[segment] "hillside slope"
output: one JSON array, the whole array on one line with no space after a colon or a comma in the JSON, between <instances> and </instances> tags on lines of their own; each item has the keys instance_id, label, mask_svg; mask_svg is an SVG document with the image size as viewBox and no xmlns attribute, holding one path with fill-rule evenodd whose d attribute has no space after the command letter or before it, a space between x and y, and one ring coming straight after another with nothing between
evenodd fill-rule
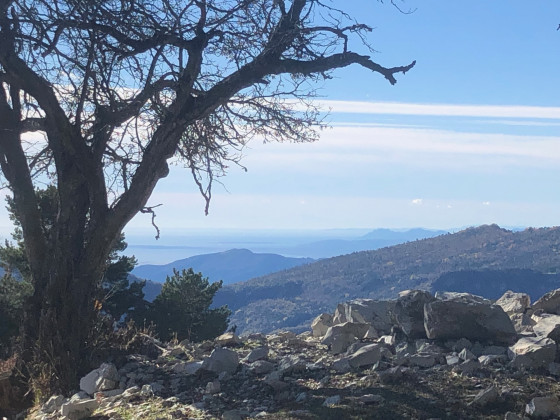
<instances>
[{"instance_id":1,"label":"hillside slope","mask_svg":"<svg viewBox=\"0 0 560 420\"><path fill-rule=\"evenodd\" d=\"M233 283L313 262L312 258L291 258L269 253L254 253L246 249L234 249L217 253L198 255L163 265L141 265L135 268L132 272L135 276L163 283L168 275L172 275L174 268L180 271L184 269L192 268L196 272L200 272L212 282L223 280L225 284Z\"/></svg>"},{"instance_id":2,"label":"hillside slope","mask_svg":"<svg viewBox=\"0 0 560 420\"><path fill-rule=\"evenodd\" d=\"M407 242L422 239L438 236L448 232L440 230L431 230L420 228L414 228L405 230L375 229L358 238L352 239L336 239L332 238L293 246L284 250L290 255L304 255L308 257L319 259L332 257L350 253L368 250L374 250Z\"/></svg>"},{"instance_id":3,"label":"hillside slope","mask_svg":"<svg viewBox=\"0 0 560 420\"><path fill-rule=\"evenodd\" d=\"M228 304L234 311L231 322L237 325L240 331L270 331L280 328L302 329L318 313L324 311L330 312L337 303L354 298L384 298L395 297L399 291L414 288L431 289L434 282L443 274L469 271L492 270L498 272L504 270L533 270L536 274L560 272L560 228L527 229L519 232L512 232L495 225L486 225L432 238L411 242L374 251L364 251L332 258L225 287L216 295L215 305ZM555 286L557 278L547 283L547 287ZM507 280L501 285L507 289ZM532 296L538 297L534 291Z\"/></svg>"}]
</instances>

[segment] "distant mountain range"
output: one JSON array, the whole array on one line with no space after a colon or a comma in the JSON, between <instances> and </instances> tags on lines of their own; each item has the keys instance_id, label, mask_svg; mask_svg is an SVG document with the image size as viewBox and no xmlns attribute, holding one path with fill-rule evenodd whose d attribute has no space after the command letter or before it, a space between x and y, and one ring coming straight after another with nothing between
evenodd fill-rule
<instances>
[{"instance_id":1,"label":"distant mountain range","mask_svg":"<svg viewBox=\"0 0 560 420\"><path fill-rule=\"evenodd\" d=\"M293 258L271 253L258 253L245 249L234 249L226 251L193 256L162 265L139 265L132 271L130 280L134 281L139 278L148 280L144 290L146 300L152 301L161 291L161 284L165 281L166 277L173 274L173 268L179 270L191 268L196 272L200 272L212 282L223 280L225 285L240 282L313 262L314 258ZM345 254L365 250L370 250L405 242L441 235L447 231L414 228L401 230L381 229L375 229L362 236L355 239L331 239L312 242L290 247L287 251L294 254L319 256L319 257Z\"/></svg>"},{"instance_id":2,"label":"distant mountain range","mask_svg":"<svg viewBox=\"0 0 560 420\"><path fill-rule=\"evenodd\" d=\"M155 282L163 283L167 276L173 275L173 269L180 270L191 268L196 272L200 272L212 282L223 280L224 284L229 284L272 273L313 262L312 258L290 258L275 254L263 253L255 253L246 249L233 249L223 252L200 255L179 260L163 265L140 265L133 270L132 274L138 277L151 280Z\"/></svg>"},{"instance_id":3,"label":"distant mountain range","mask_svg":"<svg viewBox=\"0 0 560 420\"><path fill-rule=\"evenodd\" d=\"M364 251L322 260L292 269L224 287L217 293L214 305L228 304L233 311L232 322L237 325L239 331L259 331L266 332L281 328L299 330L309 327L310 320L322 311L332 312L337 303L357 297L382 298L395 297L399 291L414 288L432 290L436 287L449 290L470 291L490 297L497 297L509 288L528 292L534 300L551 288L560 287L560 244L560 228L527 229L517 232L508 231L496 225L489 225L403 244L372 251Z\"/></svg>"},{"instance_id":4,"label":"distant mountain range","mask_svg":"<svg viewBox=\"0 0 560 420\"><path fill-rule=\"evenodd\" d=\"M296 231L258 230L245 232L241 231L225 231L221 233L214 231L207 232L207 236L200 232L163 238L162 242L153 243L153 238L130 237L127 252L134 254L142 264L164 264L189 257L223 252L232 249L248 249L255 253L266 253L298 258L307 257L316 259L327 258L359 251L376 249L401 243L436 236L445 233L445 231L416 228L414 229L377 229L369 231L362 229L300 230ZM152 244L141 244L145 241Z\"/></svg>"},{"instance_id":5,"label":"distant mountain range","mask_svg":"<svg viewBox=\"0 0 560 420\"><path fill-rule=\"evenodd\" d=\"M381 229L375 229L360 237L353 239L328 239L295 245L284 250L291 255L304 255L315 259L326 258L368 250L372 250L416 240L438 236L447 233L447 231L439 230L431 230L418 228L403 230Z\"/></svg>"}]
</instances>

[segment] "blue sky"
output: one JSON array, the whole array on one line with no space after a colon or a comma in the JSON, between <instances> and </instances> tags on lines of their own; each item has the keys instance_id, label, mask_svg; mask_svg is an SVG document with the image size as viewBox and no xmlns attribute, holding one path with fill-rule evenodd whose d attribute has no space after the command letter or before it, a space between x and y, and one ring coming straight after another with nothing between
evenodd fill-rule
<instances>
[{"instance_id":1,"label":"blue sky","mask_svg":"<svg viewBox=\"0 0 560 420\"><path fill-rule=\"evenodd\" d=\"M560 67L560 1L482 0L430 0L397 2L405 9L415 9L414 13L402 14L389 4L370 0L339 0L332 2L374 27L370 40L377 52L372 58L385 66L405 65L417 59L417 66L405 75L398 75L398 84L393 86L380 76L357 66L340 70L320 87L318 99L330 113L327 119L332 127L321 132L321 141L311 144L263 144L255 140L243 153L247 173L235 167L215 186L209 215L204 217L204 202L186 171L176 168L158 186L149 204L159 204L157 220L164 237L178 234L185 229L305 229L403 227L451 228L495 222L504 226L550 226L560 224L560 88L558 82ZM127 233L152 233L148 215L138 215L127 227Z\"/></svg>"},{"instance_id":2,"label":"blue sky","mask_svg":"<svg viewBox=\"0 0 560 420\"><path fill-rule=\"evenodd\" d=\"M321 141L311 144L249 144L243 161L248 173L233 168L215 189L209 216L203 216L204 204L184 172L177 168L162 182L151 200L151 204L164 203L157 216L163 233L172 235L182 228L297 229L401 227L449 228L490 223L508 226L551 226L560 224L560 91L558 80L560 65L560 2L552 1L531 2L506 0L406 1L401 7L417 10L411 14L401 14L389 4L354 0L339 2L374 28L370 39L378 52L373 58L385 66L403 65L417 59L417 66L405 75L399 75L397 85L392 86L379 76L357 67L340 70L319 90L324 109L330 109L330 128L321 132ZM131 222L129 230L134 233L146 229L149 219L141 215Z\"/></svg>"}]
</instances>

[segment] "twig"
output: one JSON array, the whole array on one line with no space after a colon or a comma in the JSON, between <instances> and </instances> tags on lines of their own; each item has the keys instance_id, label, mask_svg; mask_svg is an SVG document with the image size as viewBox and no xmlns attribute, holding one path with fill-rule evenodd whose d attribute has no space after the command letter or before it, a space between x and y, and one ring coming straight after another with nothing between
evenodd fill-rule
<instances>
[{"instance_id":1,"label":"twig","mask_svg":"<svg viewBox=\"0 0 560 420\"><path fill-rule=\"evenodd\" d=\"M150 214L152 215L151 222L152 226L156 229L156 234L155 238L157 241L160 237L160 231L159 227L155 224L155 220L156 214L153 209L161 206L164 204L158 204L158 205L146 207L140 210L141 213L146 214Z\"/></svg>"}]
</instances>

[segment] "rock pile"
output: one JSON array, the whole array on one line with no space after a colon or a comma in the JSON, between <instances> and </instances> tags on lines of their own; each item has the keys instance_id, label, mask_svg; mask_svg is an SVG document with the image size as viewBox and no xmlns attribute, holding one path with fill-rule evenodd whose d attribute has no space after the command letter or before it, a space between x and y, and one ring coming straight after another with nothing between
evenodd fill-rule
<instances>
[{"instance_id":1,"label":"rock pile","mask_svg":"<svg viewBox=\"0 0 560 420\"><path fill-rule=\"evenodd\" d=\"M185 341L174 345L152 344L148 355L129 355L124 363L105 363L80 380L80 391L71 397L53 396L28 418L45 420L58 418L81 419L93 415L97 419L151 418L157 419L202 418L242 419L247 418L323 418L335 415L341 418L494 418L498 419L553 418L560 416L559 386L560 368L556 342L560 337L560 289L550 293L531 305L528 295L508 292L496 302L465 293L438 293L434 296L423 290L401 292L398 299L390 301L359 299L338 305L334 314L321 314L312 323L311 332L298 335L290 332L279 332L271 335L255 334L239 337L232 333L225 334L214 341L195 344Z\"/></svg>"}]
</instances>

